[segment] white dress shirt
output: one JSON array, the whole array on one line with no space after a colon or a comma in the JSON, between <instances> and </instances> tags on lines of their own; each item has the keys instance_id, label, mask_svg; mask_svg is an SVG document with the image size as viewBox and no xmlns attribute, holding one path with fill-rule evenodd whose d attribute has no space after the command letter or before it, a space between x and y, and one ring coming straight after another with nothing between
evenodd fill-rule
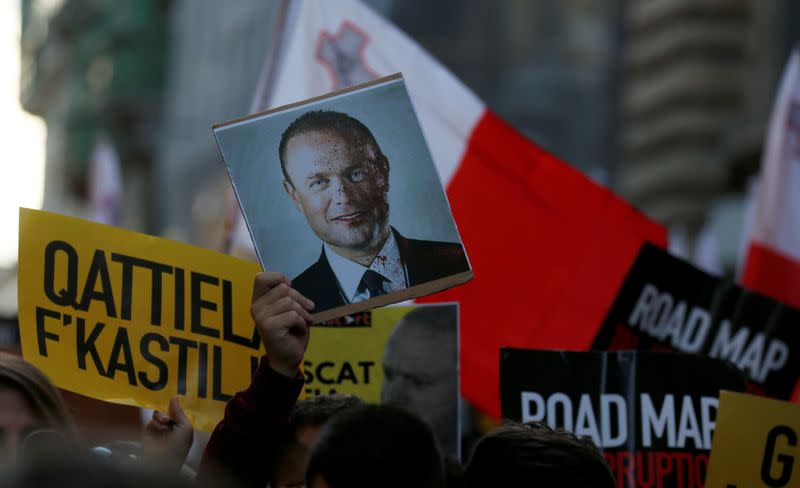
<instances>
[{"instance_id":1,"label":"white dress shirt","mask_svg":"<svg viewBox=\"0 0 800 488\"><path fill-rule=\"evenodd\" d=\"M332 250L328 245L324 244L327 259L337 279L339 287L344 297L351 303L369 298L369 292L366 288L357 290L365 271L369 269L378 273L384 278L383 287L386 293L397 291L408 287L407 274L401 259L399 249L393 232L390 232L385 244L373 260L369 268L341 256Z\"/></svg>"}]
</instances>

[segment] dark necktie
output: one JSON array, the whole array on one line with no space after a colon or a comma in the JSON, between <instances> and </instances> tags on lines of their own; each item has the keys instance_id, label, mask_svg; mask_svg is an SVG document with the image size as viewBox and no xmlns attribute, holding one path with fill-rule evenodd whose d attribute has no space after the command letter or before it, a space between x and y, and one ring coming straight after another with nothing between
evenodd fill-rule
<instances>
[{"instance_id":1,"label":"dark necktie","mask_svg":"<svg viewBox=\"0 0 800 488\"><path fill-rule=\"evenodd\" d=\"M364 273L357 289L361 291L365 289L368 290L370 298L386 294L382 283L387 279L377 272L370 269L367 269Z\"/></svg>"}]
</instances>

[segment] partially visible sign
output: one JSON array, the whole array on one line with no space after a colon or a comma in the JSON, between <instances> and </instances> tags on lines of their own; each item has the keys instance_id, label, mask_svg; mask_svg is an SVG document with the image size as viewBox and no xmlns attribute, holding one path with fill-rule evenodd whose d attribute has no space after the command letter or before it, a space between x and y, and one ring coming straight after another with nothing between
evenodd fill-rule
<instances>
[{"instance_id":1,"label":"partially visible sign","mask_svg":"<svg viewBox=\"0 0 800 488\"><path fill-rule=\"evenodd\" d=\"M800 406L787 402L726 391L721 393L716 432L714 438L706 486L713 488L771 488L800 485Z\"/></svg>"},{"instance_id":2,"label":"partially visible sign","mask_svg":"<svg viewBox=\"0 0 800 488\"><path fill-rule=\"evenodd\" d=\"M800 311L779 303L767 297L744 289L739 286L712 276L650 244L642 248L596 338L593 348L611 350L634 349L687 352L730 361L749 377L748 392L786 399L792 395L800 370Z\"/></svg>"},{"instance_id":3,"label":"partially visible sign","mask_svg":"<svg viewBox=\"0 0 800 488\"><path fill-rule=\"evenodd\" d=\"M254 276L261 270L258 265L192 246L74 218L21 208L18 277L20 335L24 358L45 372L58 387L102 400L163 410L172 396L178 396L195 428L210 431L222 417L225 404L236 391L246 388L263 350L249 313Z\"/></svg>"},{"instance_id":4,"label":"partially visible sign","mask_svg":"<svg viewBox=\"0 0 800 488\"><path fill-rule=\"evenodd\" d=\"M303 366L306 381L304 395L309 396L333 393L355 394L368 403L390 403L410 410L429 424L445 452L458 458L459 447L458 316L458 304L445 304L386 307L350 315L313 326Z\"/></svg>"},{"instance_id":5,"label":"partially visible sign","mask_svg":"<svg viewBox=\"0 0 800 488\"><path fill-rule=\"evenodd\" d=\"M382 360L385 346L394 327L413 307L404 306L382 308L350 315L313 325L308 348L305 355L303 366L305 381L304 395L311 396L337 393L352 394L369 403L379 403L383 378Z\"/></svg>"},{"instance_id":6,"label":"partially visible sign","mask_svg":"<svg viewBox=\"0 0 800 488\"><path fill-rule=\"evenodd\" d=\"M572 352L528 350L506 348L501 350L501 402L503 417L522 422L536 421L590 438L602 450L619 487L702 487L708 463L720 389L743 390L745 381L743 375L728 363L687 354L636 352Z\"/></svg>"}]
</instances>

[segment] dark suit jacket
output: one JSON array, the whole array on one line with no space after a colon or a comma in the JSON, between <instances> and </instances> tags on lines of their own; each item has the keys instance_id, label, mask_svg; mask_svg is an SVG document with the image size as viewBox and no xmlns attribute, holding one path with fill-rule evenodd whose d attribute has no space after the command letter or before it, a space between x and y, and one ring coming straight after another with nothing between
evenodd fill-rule
<instances>
[{"instance_id":1,"label":"dark suit jacket","mask_svg":"<svg viewBox=\"0 0 800 488\"><path fill-rule=\"evenodd\" d=\"M469 270L467 261L462 245L455 243L408 239L392 228L408 278L409 286L413 286ZM339 288L337 279L328 261L323 247L320 258L302 273L292 280L292 287L308 298L315 302L315 313L344 305L348 303Z\"/></svg>"}]
</instances>

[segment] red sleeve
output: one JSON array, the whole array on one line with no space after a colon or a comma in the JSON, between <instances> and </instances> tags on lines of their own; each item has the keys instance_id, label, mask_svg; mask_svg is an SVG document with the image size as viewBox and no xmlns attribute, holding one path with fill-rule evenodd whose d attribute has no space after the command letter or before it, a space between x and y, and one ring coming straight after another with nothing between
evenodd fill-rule
<instances>
[{"instance_id":1,"label":"red sleeve","mask_svg":"<svg viewBox=\"0 0 800 488\"><path fill-rule=\"evenodd\" d=\"M288 433L289 414L299 396L304 384L304 377L300 371L293 379L283 375L270 368L267 358L263 357L248 389L238 393L227 403L223 420L217 425L205 449L197 475L199 481L209 478L220 472L241 482L243 487L264 488L271 475L272 461L281 439Z\"/></svg>"}]
</instances>

